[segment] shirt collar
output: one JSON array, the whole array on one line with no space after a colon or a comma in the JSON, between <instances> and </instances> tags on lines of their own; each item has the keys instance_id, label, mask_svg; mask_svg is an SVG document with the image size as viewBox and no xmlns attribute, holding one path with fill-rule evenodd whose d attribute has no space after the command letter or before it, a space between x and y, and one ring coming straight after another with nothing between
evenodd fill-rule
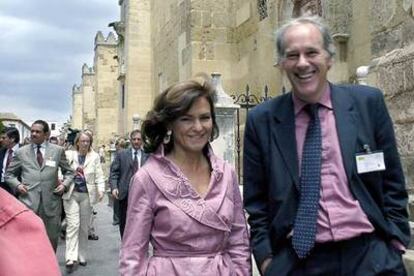
<instances>
[{"instance_id":1,"label":"shirt collar","mask_svg":"<svg viewBox=\"0 0 414 276\"><path fill-rule=\"evenodd\" d=\"M132 147L131 146L131 151L133 155L135 152L136 150L138 155L139 154L141 150L140 148L136 149Z\"/></svg>"},{"instance_id":2,"label":"shirt collar","mask_svg":"<svg viewBox=\"0 0 414 276\"><path fill-rule=\"evenodd\" d=\"M326 88L318 102L321 105L329 109L333 109L332 105L331 96L331 91L329 83ZM302 100L292 93L292 99L294 104L294 108L295 116L300 112L302 111L302 110L308 103Z\"/></svg>"},{"instance_id":3,"label":"shirt collar","mask_svg":"<svg viewBox=\"0 0 414 276\"><path fill-rule=\"evenodd\" d=\"M19 148L19 144L18 143L16 144L12 147L13 152L16 152Z\"/></svg>"},{"instance_id":4,"label":"shirt collar","mask_svg":"<svg viewBox=\"0 0 414 276\"><path fill-rule=\"evenodd\" d=\"M40 149L44 149L46 147L46 143L44 141L41 145L40 143ZM37 144L33 144L33 147L36 151L38 147L38 145Z\"/></svg>"}]
</instances>

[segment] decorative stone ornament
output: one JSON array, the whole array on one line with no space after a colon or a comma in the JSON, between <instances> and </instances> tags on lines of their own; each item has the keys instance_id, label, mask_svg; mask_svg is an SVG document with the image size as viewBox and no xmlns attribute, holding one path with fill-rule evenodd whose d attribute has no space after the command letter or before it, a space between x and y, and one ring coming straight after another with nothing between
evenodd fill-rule
<instances>
[{"instance_id":1,"label":"decorative stone ornament","mask_svg":"<svg viewBox=\"0 0 414 276\"><path fill-rule=\"evenodd\" d=\"M404 11L408 12L411 16L414 16L414 0L402 0L403 2L403 7Z\"/></svg>"}]
</instances>

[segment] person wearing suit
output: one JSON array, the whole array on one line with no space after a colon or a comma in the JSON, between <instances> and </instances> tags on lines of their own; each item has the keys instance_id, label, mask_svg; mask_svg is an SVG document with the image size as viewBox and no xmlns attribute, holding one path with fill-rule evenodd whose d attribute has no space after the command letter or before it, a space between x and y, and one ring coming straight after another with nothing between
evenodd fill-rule
<instances>
[{"instance_id":1,"label":"person wearing suit","mask_svg":"<svg viewBox=\"0 0 414 276\"><path fill-rule=\"evenodd\" d=\"M13 157L20 146L19 144L20 138L19 130L14 127L9 127L5 129L5 134L3 142L4 147L0 149L0 187L4 189L13 195L11 188L5 183L5 173L7 169L10 164Z\"/></svg>"},{"instance_id":2,"label":"person wearing suit","mask_svg":"<svg viewBox=\"0 0 414 276\"><path fill-rule=\"evenodd\" d=\"M93 205L101 201L104 195L105 187L105 181L99 154L92 150L92 146L93 138L89 131L79 131L76 136L74 142L76 150L70 150L66 151L66 156L69 164L75 172L74 182L70 185L68 192L63 195L63 204L66 215L67 226L66 231L66 250L65 254L66 266L68 272L72 272L76 267L75 265L78 261L81 266L87 266L86 254L87 255L88 230Z\"/></svg>"},{"instance_id":3,"label":"person wearing suit","mask_svg":"<svg viewBox=\"0 0 414 276\"><path fill-rule=\"evenodd\" d=\"M74 174L66 159L64 148L47 142L47 138L49 134L49 125L44 120L36 120L31 127L31 144L22 147L17 151L6 172L5 181L18 196L19 200L40 216L45 225L49 239L55 251L57 248L60 230L62 206L61 197L64 192L68 189ZM62 183L58 183L58 169L61 169L64 179Z\"/></svg>"},{"instance_id":4,"label":"person wearing suit","mask_svg":"<svg viewBox=\"0 0 414 276\"><path fill-rule=\"evenodd\" d=\"M128 202L128 198L129 184L132 177L136 172L145 162L148 156L142 149L142 144L141 131L137 129L132 131L130 135L131 144L131 148L120 150L116 155L110 169L110 182L113 198L118 201L118 209L119 227L121 238L123 237L124 230L126 222L126 217Z\"/></svg>"},{"instance_id":5,"label":"person wearing suit","mask_svg":"<svg viewBox=\"0 0 414 276\"><path fill-rule=\"evenodd\" d=\"M292 91L257 106L248 113L245 130L244 147L244 203L249 216L253 253L262 275L406 275L401 256L410 241L407 208L407 194L392 123L380 90L368 86L350 85L335 85L327 81L327 74L332 65L335 51L332 38L328 30L318 17L299 17L289 22L278 30L276 43L279 56L279 64L291 83ZM307 109L316 111L311 117Z\"/></svg>"}]
</instances>

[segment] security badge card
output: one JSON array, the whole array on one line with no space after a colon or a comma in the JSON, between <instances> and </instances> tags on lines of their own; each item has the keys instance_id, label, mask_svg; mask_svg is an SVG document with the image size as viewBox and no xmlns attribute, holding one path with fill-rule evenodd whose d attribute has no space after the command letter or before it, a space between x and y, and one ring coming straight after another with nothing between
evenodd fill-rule
<instances>
[{"instance_id":1,"label":"security badge card","mask_svg":"<svg viewBox=\"0 0 414 276\"><path fill-rule=\"evenodd\" d=\"M46 161L45 165L49 167L56 167L56 162L53 160L46 160Z\"/></svg>"},{"instance_id":2,"label":"security badge card","mask_svg":"<svg viewBox=\"0 0 414 276\"><path fill-rule=\"evenodd\" d=\"M356 154L356 156L357 172L360 174L365 173L385 170L384 154L382 151L378 151L372 152L367 148L366 153L362 153Z\"/></svg>"}]
</instances>

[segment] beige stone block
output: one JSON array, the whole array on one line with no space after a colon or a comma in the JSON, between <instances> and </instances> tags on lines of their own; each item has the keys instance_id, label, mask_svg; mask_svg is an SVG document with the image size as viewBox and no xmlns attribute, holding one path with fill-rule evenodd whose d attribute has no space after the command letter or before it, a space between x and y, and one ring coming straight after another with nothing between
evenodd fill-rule
<instances>
[{"instance_id":1,"label":"beige stone block","mask_svg":"<svg viewBox=\"0 0 414 276\"><path fill-rule=\"evenodd\" d=\"M231 39L229 37L230 33L229 29L225 28L215 28L213 31L213 39L214 43L231 43Z\"/></svg>"},{"instance_id":2,"label":"beige stone block","mask_svg":"<svg viewBox=\"0 0 414 276\"><path fill-rule=\"evenodd\" d=\"M215 50L215 56L217 60L235 60L237 56L237 53L236 46L231 44L217 43L214 44Z\"/></svg>"},{"instance_id":3,"label":"beige stone block","mask_svg":"<svg viewBox=\"0 0 414 276\"><path fill-rule=\"evenodd\" d=\"M231 8L232 7L236 7L240 5L242 1L238 0L237 1L229 0L210 0L209 7L213 12L223 12L228 13L230 17L233 16L234 12ZM249 1L251 0L247 0Z\"/></svg>"},{"instance_id":4,"label":"beige stone block","mask_svg":"<svg viewBox=\"0 0 414 276\"><path fill-rule=\"evenodd\" d=\"M204 40L204 32L203 28L199 27L193 27L191 30L191 35L192 41L200 41Z\"/></svg>"},{"instance_id":5,"label":"beige stone block","mask_svg":"<svg viewBox=\"0 0 414 276\"><path fill-rule=\"evenodd\" d=\"M251 7L250 2L247 2L245 3L237 9L236 14L236 27L240 26L242 24L248 20L249 20L252 14L252 10Z\"/></svg>"},{"instance_id":6,"label":"beige stone block","mask_svg":"<svg viewBox=\"0 0 414 276\"><path fill-rule=\"evenodd\" d=\"M202 25L202 11L192 10L190 15L191 16L191 20L190 20L192 28L193 27L201 27Z\"/></svg>"},{"instance_id":7,"label":"beige stone block","mask_svg":"<svg viewBox=\"0 0 414 276\"><path fill-rule=\"evenodd\" d=\"M202 14L202 26L205 27L211 27L212 21L211 12L207 11L203 11Z\"/></svg>"},{"instance_id":8,"label":"beige stone block","mask_svg":"<svg viewBox=\"0 0 414 276\"><path fill-rule=\"evenodd\" d=\"M230 18L228 14L223 12L214 12L212 15L212 23L213 27L219 28L224 27L229 27L230 25Z\"/></svg>"},{"instance_id":9,"label":"beige stone block","mask_svg":"<svg viewBox=\"0 0 414 276\"><path fill-rule=\"evenodd\" d=\"M206 59L209 60L214 60L215 58L214 44L212 43L206 43Z\"/></svg>"},{"instance_id":10,"label":"beige stone block","mask_svg":"<svg viewBox=\"0 0 414 276\"><path fill-rule=\"evenodd\" d=\"M204 10L206 7L206 3L209 1L203 0L191 0L191 8L195 10Z\"/></svg>"}]
</instances>

